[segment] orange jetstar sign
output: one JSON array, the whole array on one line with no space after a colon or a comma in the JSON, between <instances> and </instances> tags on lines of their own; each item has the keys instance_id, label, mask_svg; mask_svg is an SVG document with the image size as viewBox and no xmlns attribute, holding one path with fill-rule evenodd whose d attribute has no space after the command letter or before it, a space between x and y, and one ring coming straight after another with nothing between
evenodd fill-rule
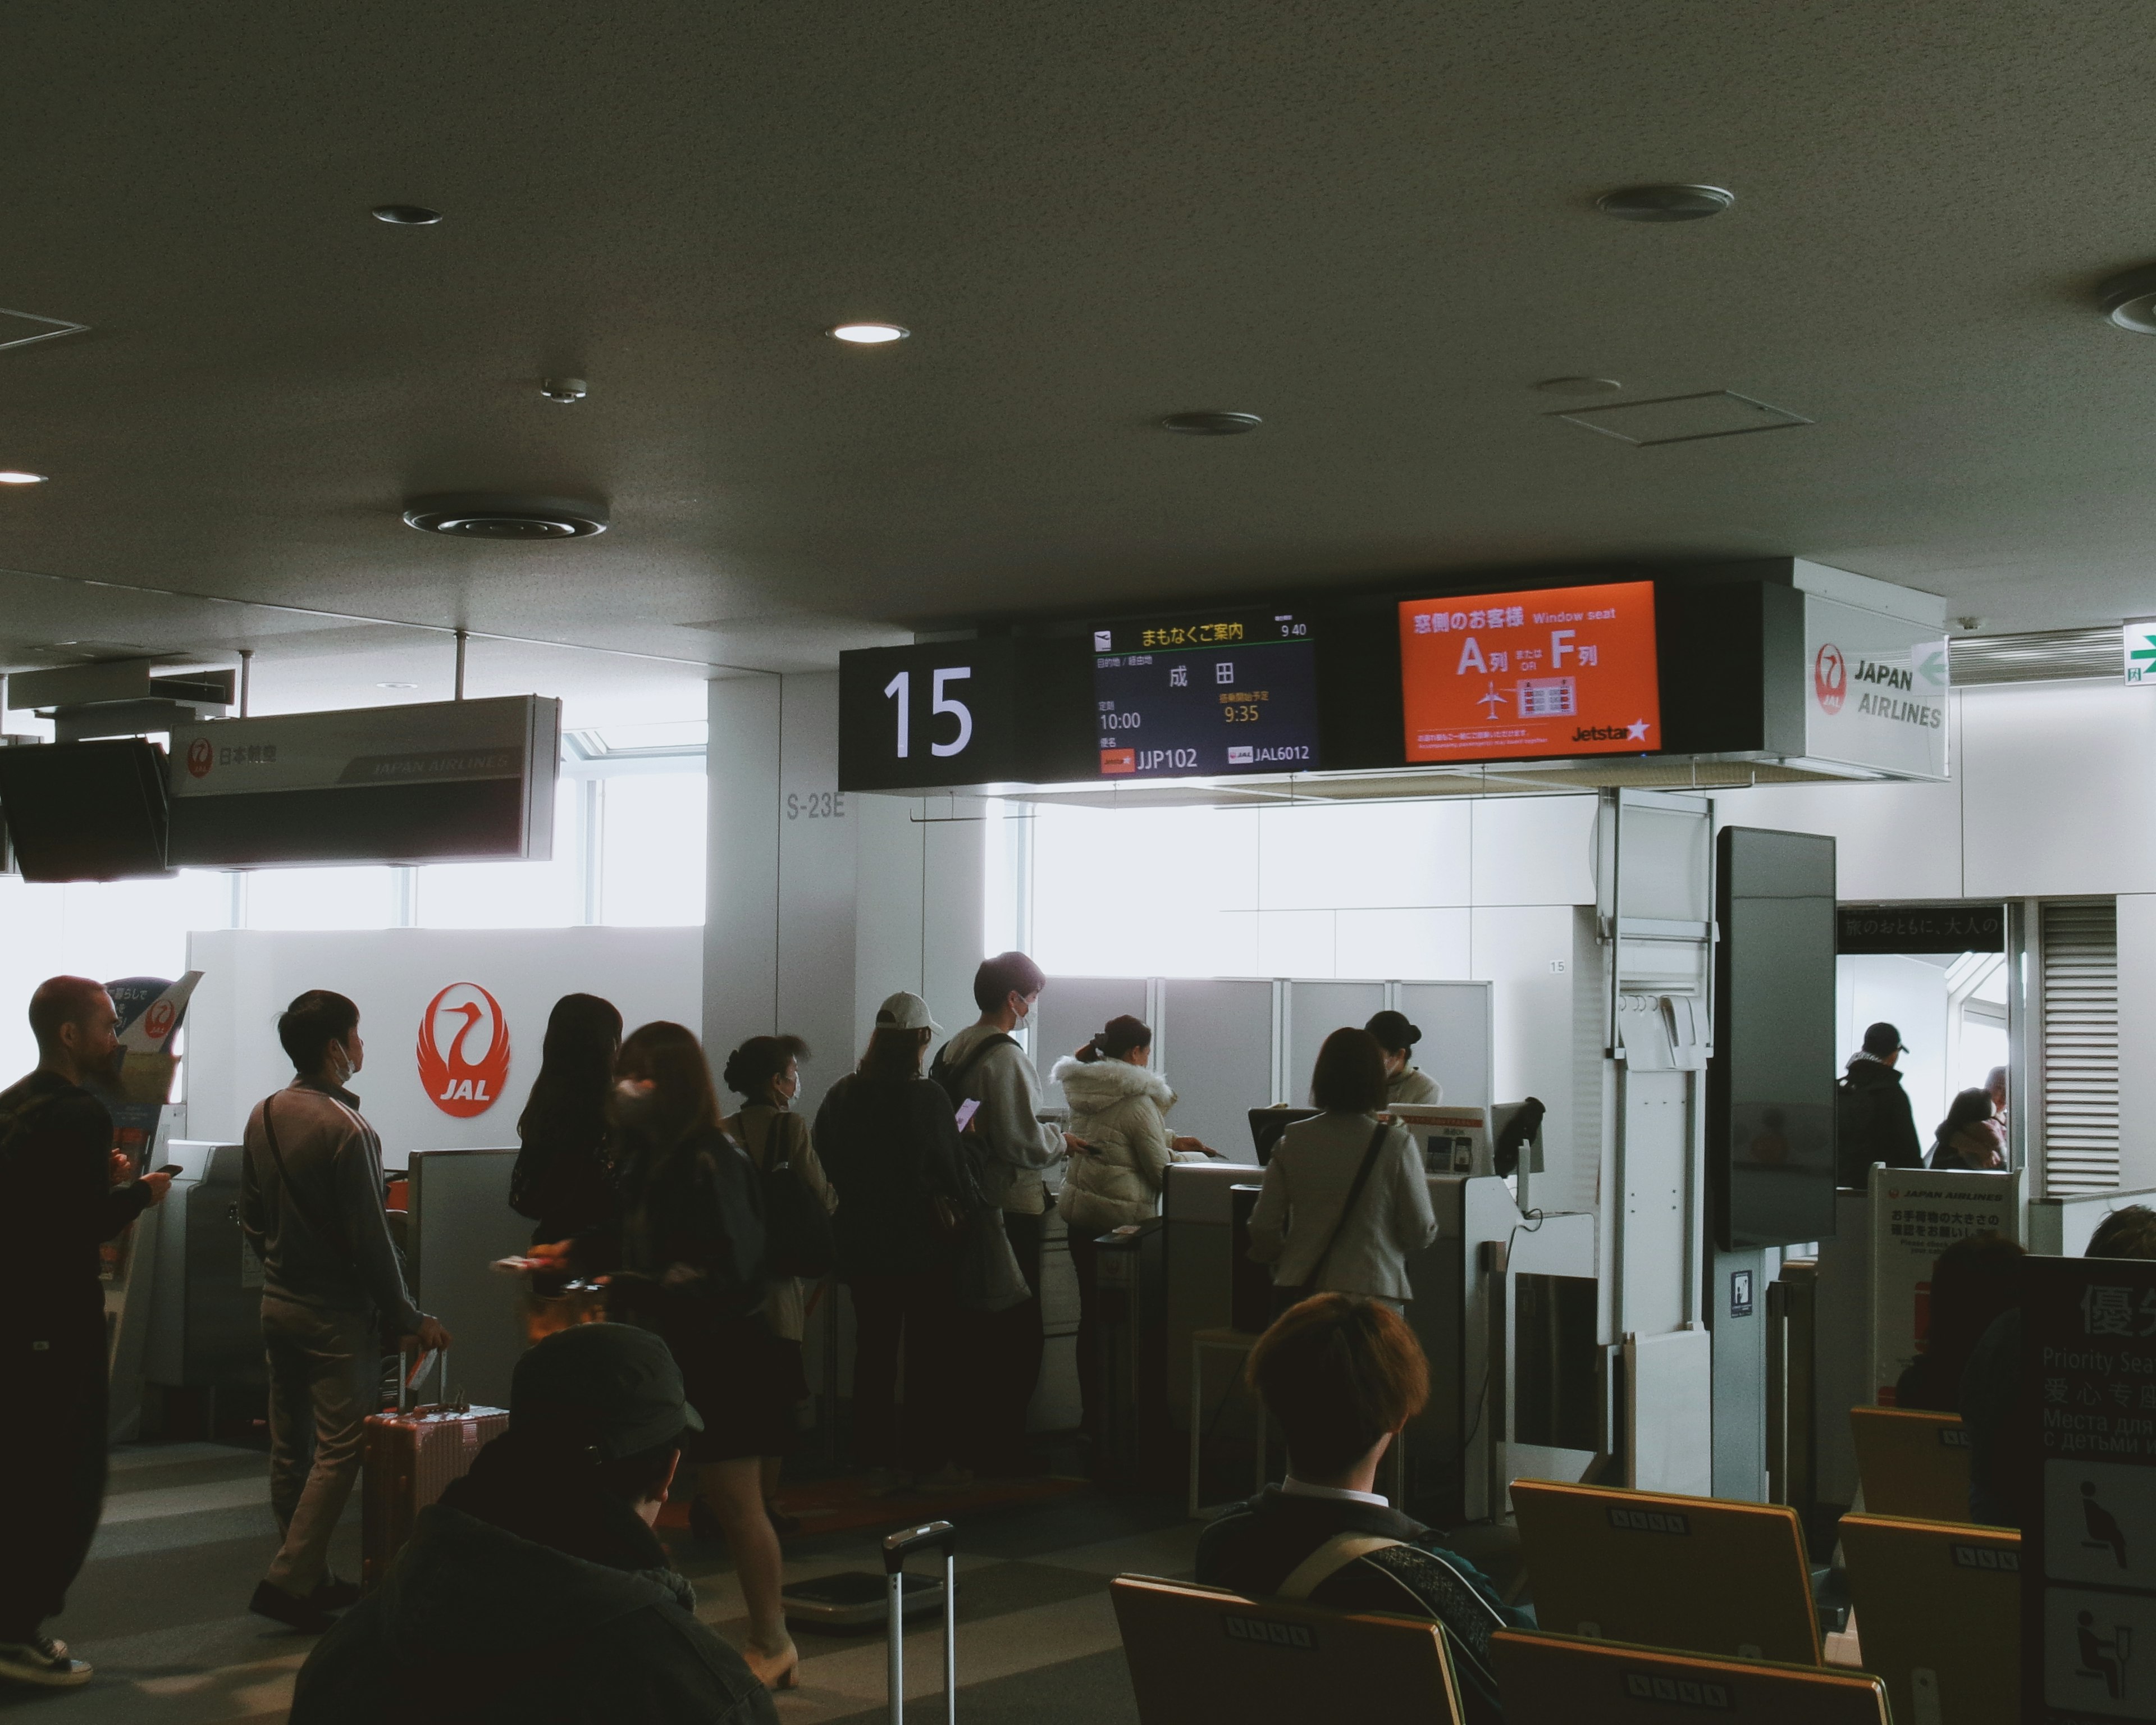
<instances>
[{"instance_id":1,"label":"orange jetstar sign","mask_svg":"<svg viewBox=\"0 0 2156 1725\"><path fill-rule=\"evenodd\" d=\"M475 983L457 983L444 988L434 998L423 1015L416 1050L419 1077L429 1099L441 1111L455 1117L473 1117L489 1110L501 1096L510 1066L511 1045L506 1018L496 999L487 991Z\"/></svg>"},{"instance_id":2,"label":"orange jetstar sign","mask_svg":"<svg viewBox=\"0 0 2156 1725\"><path fill-rule=\"evenodd\" d=\"M1412 762L1514 759L1656 752L1661 747L1652 582L1635 583L1404 602L1399 607L1407 760Z\"/></svg>"}]
</instances>

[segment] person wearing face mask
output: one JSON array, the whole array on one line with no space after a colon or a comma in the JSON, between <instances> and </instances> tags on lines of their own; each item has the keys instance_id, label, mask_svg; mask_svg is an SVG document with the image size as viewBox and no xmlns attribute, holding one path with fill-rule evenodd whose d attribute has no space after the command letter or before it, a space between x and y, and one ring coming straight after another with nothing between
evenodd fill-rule
<instances>
[{"instance_id":1,"label":"person wearing face mask","mask_svg":"<svg viewBox=\"0 0 2156 1725\"><path fill-rule=\"evenodd\" d=\"M973 986L979 1020L955 1034L939 1053L930 1073L957 1101L979 1104L966 1128L978 1147L985 1199L1001 1208L1009 1239L1032 1296L1003 1312L978 1315L973 1463L983 1474L1017 1475L1035 1471L1026 1449L1026 1416L1039 1378L1044 1352L1040 1287L1043 1239L1050 1200L1043 1174L1076 1140L1038 1118L1040 1086L1036 1070L1016 1038L1047 982L1045 974L1026 954L1011 951L985 960L978 968Z\"/></svg>"},{"instance_id":2,"label":"person wearing face mask","mask_svg":"<svg viewBox=\"0 0 2156 1725\"><path fill-rule=\"evenodd\" d=\"M359 1474L364 1420L377 1405L383 1332L415 1338L429 1350L449 1345L449 1332L413 1305L386 1218L381 1142L347 1086L364 1060L357 1007L347 997L326 989L300 994L279 1019L278 1036L296 1072L291 1085L256 1105L245 1127L239 1218L247 1242L264 1266L262 1322L268 1367L271 1502L283 1538L249 1610L313 1634L328 1629L331 1613L357 1601L358 1587L330 1574L328 1546Z\"/></svg>"},{"instance_id":3,"label":"person wearing face mask","mask_svg":"<svg viewBox=\"0 0 2156 1725\"><path fill-rule=\"evenodd\" d=\"M1414 1050L1422 1038L1422 1031L1398 1010L1387 1009L1376 1014L1363 1028L1378 1044L1383 1055L1387 1105L1435 1105L1441 1100L1441 1086L1414 1065Z\"/></svg>"},{"instance_id":4,"label":"person wearing face mask","mask_svg":"<svg viewBox=\"0 0 2156 1725\"><path fill-rule=\"evenodd\" d=\"M1070 1158L1059 1204L1066 1222L1069 1246L1080 1289L1081 1319L1075 1345L1086 1430L1098 1435L1098 1236L1118 1227L1142 1221L1157 1214L1168 1164L1177 1160L1199 1160L1219 1155L1193 1137L1171 1137L1164 1117L1177 1101L1174 1090L1148 1068L1153 1036L1150 1027L1134 1016L1120 1014L1075 1053L1057 1061L1051 1075L1070 1103L1070 1135L1088 1147Z\"/></svg>"}]
</instances>

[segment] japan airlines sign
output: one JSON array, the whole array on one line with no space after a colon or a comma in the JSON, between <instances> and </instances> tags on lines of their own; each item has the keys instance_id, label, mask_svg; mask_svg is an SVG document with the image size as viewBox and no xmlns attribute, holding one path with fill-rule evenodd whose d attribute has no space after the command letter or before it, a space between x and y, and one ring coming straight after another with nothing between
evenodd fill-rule
<instances>
[{"instance_id":1,"label":"japan airlines sign","mask_svg":"<svg viewBox=\"0 0 2156 1725\"><path fill-rule=\"evenodd\" d=\"M511 1060L511 1040L506 1017L497 1000L477 983L459 982L441 989L425 1009L419 1028L417 1050L418 1076L428 1096L436 1107L454 1117L468 1118L485 1112L500 1099L506 1084Z\"/></svg>"},{"instance_id":2,"label":"japan airlines sign","mask_svg":"<svg viewBox=\"0 0 2156 1725\"><path fill-rule=\"evenodd\" d=\"M1810 759L1886 771L1902 778L1943 779L1948 776L1948 647L1938 628L1805 595L1806 660L1808 675L1804 757Z\"/></svg>"}]
</instances>

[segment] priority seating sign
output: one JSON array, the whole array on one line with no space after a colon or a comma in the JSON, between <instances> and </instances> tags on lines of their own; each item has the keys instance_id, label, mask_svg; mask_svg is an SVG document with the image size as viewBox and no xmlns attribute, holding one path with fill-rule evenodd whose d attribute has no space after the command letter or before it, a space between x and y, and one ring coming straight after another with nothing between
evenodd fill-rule
<instances>
[{"instance_id":1,"label":"priority seating sign","mask_svg":"<svg viewBox=\"0 0 2156 1725\"><path fill-rule=\"evenodd\" d=\"M2023 1503L2023 1718L2050 1725L2156 1717L2156 1261L2030 1257L2022 1264L2024 1342L2015 1464Z\"/></svg>"}]
</instances>

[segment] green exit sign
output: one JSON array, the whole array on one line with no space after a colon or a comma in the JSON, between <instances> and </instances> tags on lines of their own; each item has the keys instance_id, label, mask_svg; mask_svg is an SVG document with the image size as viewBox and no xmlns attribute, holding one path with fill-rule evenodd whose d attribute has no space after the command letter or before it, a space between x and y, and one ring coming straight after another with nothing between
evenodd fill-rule
<instances>
[{"instance_id":1,"label":"green exit sign","mask_svg":"<svg viewBox=\"0 0 2156 1725\"><path fill-rule=\"evenodd\" d=\"M2156 685L2156 619L2128 621L2123 626L2123 674L2126 683Z\"/></svg>"}]
</instances>

